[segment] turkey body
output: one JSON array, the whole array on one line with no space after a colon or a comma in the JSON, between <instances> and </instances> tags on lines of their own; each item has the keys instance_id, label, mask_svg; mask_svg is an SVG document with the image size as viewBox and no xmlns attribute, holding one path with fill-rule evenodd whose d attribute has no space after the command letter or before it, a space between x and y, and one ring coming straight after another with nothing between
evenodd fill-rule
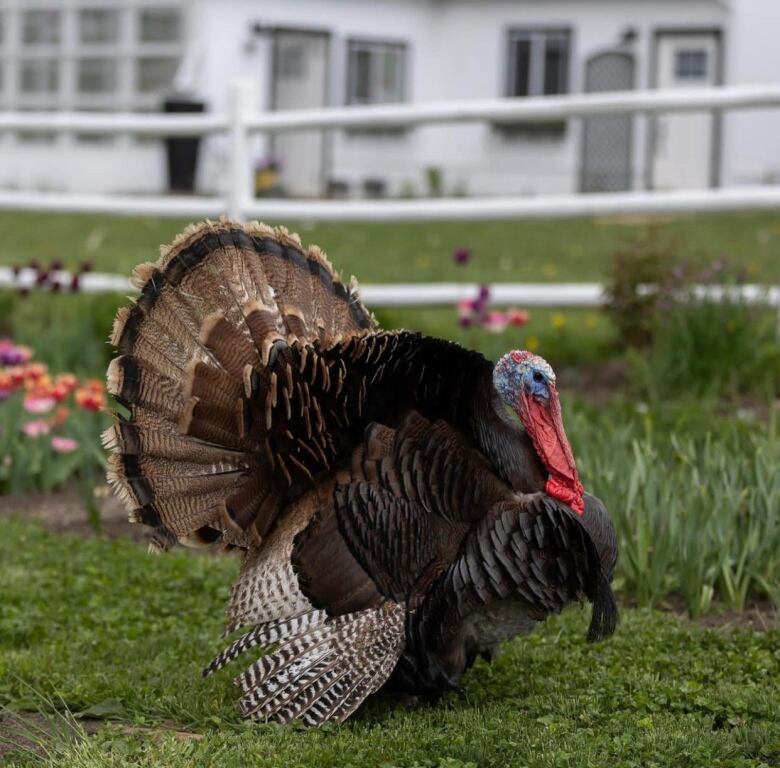
<instances>
[{"instance_id":1,"label":"turkey body","mask_svg":"<svg viewBox=\"0 0 780 768\"><path fill-rule=\"evenodd\" d=\"M597 498L582 493L560 420L553 374L541 359L515 352L510 373L530 376L525 410L512 411L514 390L487 359L452 343L405 331L381 332L360 301L355 284L343 285L319 249L303 250L297 237L279 229L220 221L190 228L154 263L137 268L134 278L142 293L134 305L118 314L112 338L120 353L108 370L109 389L125 409L104 439L112 452L109 478L135 520L154 528L153 545L161 551L177 541L193 545L223 544L243 551L242 567L228 604L227 632L245 630L205 671L209 675L256 645L267 651L235 679L242 690L240 708L249 716L286 722L299 718L312 725L345 719L371 694L387 682L434 696L454 686L479 654L490 654L501 641L525 633L570 602L588 599L594 604L590 638L612 633L618 614L610 586L617 550L609 516Z\"/></svg>"}]
</instances>

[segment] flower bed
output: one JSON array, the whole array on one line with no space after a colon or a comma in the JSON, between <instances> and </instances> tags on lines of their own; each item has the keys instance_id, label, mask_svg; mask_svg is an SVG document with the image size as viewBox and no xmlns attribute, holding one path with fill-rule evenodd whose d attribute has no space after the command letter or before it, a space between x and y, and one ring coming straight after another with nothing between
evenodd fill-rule
<instances>
[{"instance_id":1,"label":"flower bed","mask_svg":"<svg viewBox=\"0 0 780 768\"><path fill-rule=\"evenodd\" d=\"M0 493L20 494L35 490L49 490L74 478L80 482L88 508L92 507L92 490L104 471L105 459L100 446L100 432L107 424L105 384L95 379L81 379L67 372L53 374L45 363L33 360L33 349L0 338Z\"/></svg>"}]
</instances>

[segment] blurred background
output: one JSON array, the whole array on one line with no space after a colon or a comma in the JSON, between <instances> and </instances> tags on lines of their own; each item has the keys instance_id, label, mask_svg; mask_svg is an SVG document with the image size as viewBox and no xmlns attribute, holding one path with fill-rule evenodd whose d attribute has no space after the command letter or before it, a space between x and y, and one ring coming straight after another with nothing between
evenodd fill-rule
<instances>
[{"instance_id":1,"label":"blurred background","mask_svg":"<svg viewBox=\"0 0 780 768\"><path fill-rule=\"evenodd\" d=\"M206 0L151 2L140 0L4 0L0 5L0 109L19 111L157 112L161 110L223 112L229 108L230 87L238 78L249 79L252 107L265 111L359 105L544 96L612 91L665 90L776 82L780 69L780 52L776 43L780 10L775 0L560 0L540 1L377 0L368 6L359 0ZM507 195L687 188L780 182L780 114L762 112L708 113L551 120L527 126L488 120L474 125L302 132L254 139L250 158L258 193L302 197L401 197L439 195ZM226 191L229 158L224 135L205 138L198 154L169 169L163 143L129 135L49 134L4 133L1 144L0 187L89 192L159 193L171 189L209 194Z\"/></svg>"},{"instance_id":2,"label":"blurred background","mask_svg":"<svg viewBox=\"0 0 780 768\"><path fill-rule=\"evenodd\" d=\"M650 605L677 593L692 614L708 610L717 596L735 607L780 596L780 459L776 426L780 385L780 49L778 0L414 0L194 0L0 0L0 339L0 485L9 511L23 507L58 526L67 507L75 526L123 519L106 499L99 431L107 422L103 375L113 350L106 343L114 314L131 290L126 276L193 220L225 214L287 226L326 251L338 270L357 275L381 324L453 339L494 359L511 348L526 348L546 356L558 372L565 396L568 426L585 482L603 496L618 521L623 547L622 586L640 602Z\"/></svg>"}]
</instances>

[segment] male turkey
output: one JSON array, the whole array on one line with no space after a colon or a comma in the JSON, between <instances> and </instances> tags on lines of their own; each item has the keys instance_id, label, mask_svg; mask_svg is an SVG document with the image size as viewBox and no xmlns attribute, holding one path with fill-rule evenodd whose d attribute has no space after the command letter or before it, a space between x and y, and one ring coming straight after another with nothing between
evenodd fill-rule
<instances>
[{"instance_id":1,"label":"male turkey","mask_svg":"<svg viewBox=\"0 0 780 768\"><path fill-rule=\"evenodd\" d=\"M189 227L155 263L137 267L133 280L142 293L133 306L119 311L111 339L121 353L108 368L108 387L125 410L104 438L112 452L109 479L131 511L131 519L154 527L153 546L162 551L174 543L221 544L244 549L243 565L229 602L227 631L249 628L204 671L210 674L254 645L270 649L237 678L245 715L284 722L299 718L310 724L343 720L391 677L404 688L434 695L455 686L474 659L578 599L593 602L590 640L612 633L618 612L610 586L617 547L609 516L599 500L584 493L564 430L554 373L544 360L527 352L510 352L494 366L483 357L449 342L406 331L380 332L358 297L356 283L344 286L319 248L302 249L299 239L285 230L220 220Z\"/></svg>"}]
</instances>

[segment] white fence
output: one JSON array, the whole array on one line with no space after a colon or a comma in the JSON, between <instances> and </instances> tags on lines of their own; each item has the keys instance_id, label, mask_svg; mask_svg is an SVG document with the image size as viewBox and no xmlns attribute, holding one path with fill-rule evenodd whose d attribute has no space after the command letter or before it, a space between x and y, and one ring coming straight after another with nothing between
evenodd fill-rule
<instances>
[{"instance_id":1,"label":"white fence","mask_svg":"<svg viewBox=\"0 0 780 768\"><path fill-rule=\"evenodd\" d=\"M230 136L230 191L227 197L202 197L99 195L12 191L0 191L0 209L58 212L82 212L183 217L212 217L227 213L235 218L334 220L420 220L572 217L577 216L717 211L780 207L780 186L751 187L673 192L646 192L567 196L518 197L385 201L320 201L254 200L249 140L251 133L290 131L318 128L405 127L438 123L497 120L504 122L527 123L602 114L675 112L780 106L780 86L741 86L678 91L641 91L520 99L503 99L255 113L250 110L250 83L239 83L233 86L230 111L226 114L168 115L0 112L0 130L23 130L27 132L81 132L110 135L124 132L147 136L200 136L223 132Z\"/></svg>"},{"instance_id":2,"label":"white fence","mask_svg":"<svg viewBox=\"0 0 780 768\"><path fill-rule=\"evenodd\" d=\"M360 127L410 127L426 124L497 120L504 122L527 123L603 114L676 112L744 108L780 107L780 85L724 87L679 91L645 91L521 99L475 100L455 102L335 108L286 112L254 113L249 110L251 83L237 83L232 89L231 108L227 114L166 115L0 112L0 130L23 130L28 133L77 132L108 135L127 133L145 136L202 136L224 132L230 136L229 193L226 197L97 195L14 191L0 191L0 210L100 213L181 217L215 217L226 213L235 218L365 221L460 220L512 218L540 218L719 211L780 207L780 186L559 196L363 201L334 201L254 200L249 138L252 133ZM499 305L516 304L527 307L597 307L604 303L603 285L591 283L577 284L498 284L491 287L492 302ZM478 286L471 284L422 284L367 285L361 290L366 303L376 307L449 305L477 294ZM86 292L131 291L126 277L92 274L81 277L81 290ZM780 309L780 287L744 286L737 290L746 301L766 303ZM9 268L0 268L0 286L34 287L35 275L31 269L16 275ZM718 287L699 286L702 295L718 294ZM57 279L66 284L71 276L61 272Z\"/></svg>"},{"instance_id":3,"label":"white fence","mask_svg":"<svg viewBox=\"0 0 780 768\"><path fill-rule=\"evenodd\" d=\"M606 303L605 287L598 283L498 283L489 286L491 306L519 306L525 308L598 308ZM462 300L474 300L479 294L483 286L475 283L408 283L404 284L361 285L361 297L370 308L422 306L452 306ZM739 286L723 286L699 285L693 290L698 297L717 300L726 295L750 303L760 303L780 310L780 287L748 284ZM79 291L85 293L109 293L132 294L137 292L126 276L96 273L87 273L79 277ZM29 267L16 271L7 267L0 267L0 288L33 289L39 288L36 282L37 272ZM71 283L72 273L59 270L50 276L60 284L66 286Z\"/></svg>"}]
</instances>

